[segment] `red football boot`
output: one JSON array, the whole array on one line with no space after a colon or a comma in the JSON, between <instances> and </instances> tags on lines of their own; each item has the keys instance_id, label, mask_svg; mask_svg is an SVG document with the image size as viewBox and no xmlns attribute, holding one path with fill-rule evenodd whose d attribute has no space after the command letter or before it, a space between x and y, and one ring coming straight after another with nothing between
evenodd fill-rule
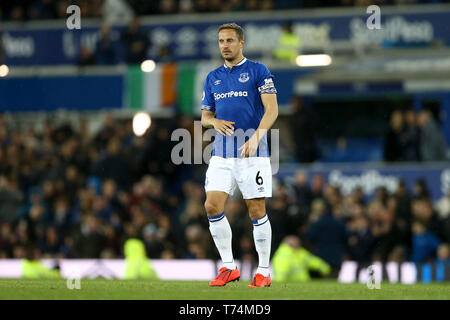
<instances>
[{"instance_id":1,"label":"red football boot","mask_svg":"<svg viewBox=\"0 0 450 320\"><path fill-rule=\"evenodd\" d=\"M256 273L252 281L248 286L249 287L270 287L271 283L271 281L270 274L268 277L264 277L262 274L258 273Z\"/></svg>"},{"instance_id":2,"label":"red football boot","mask_svg":"<svg viewBox=\"0 0 450 320\"><path fill-rule=\"evenodd\" d=\"M239 268L232 270L225 267L222 267L219 271L218 275L214 280L210 281L209 286L225 286L228 282L237 281L238 281L240 277L240 273L238 269Z\"/></svg>"}]
</instances>

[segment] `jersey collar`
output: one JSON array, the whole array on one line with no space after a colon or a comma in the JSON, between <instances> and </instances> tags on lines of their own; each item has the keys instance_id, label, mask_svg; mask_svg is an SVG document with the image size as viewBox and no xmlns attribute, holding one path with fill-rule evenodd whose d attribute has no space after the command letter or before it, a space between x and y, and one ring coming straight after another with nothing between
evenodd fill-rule
<instances>
[{"instance_id":1,"label":"jersey collar","mask_svg":"<svg viewBox=\"0 0 450 320\"><path fill-rule=\"evenodd\" d=\"M233 67L234 68L238 66L240 66L246 62L247 60L248 59L244 57L240 62ZM230 69L229 68L224 62L224 66L226 69Z\"/></svg>"}]
</instances>

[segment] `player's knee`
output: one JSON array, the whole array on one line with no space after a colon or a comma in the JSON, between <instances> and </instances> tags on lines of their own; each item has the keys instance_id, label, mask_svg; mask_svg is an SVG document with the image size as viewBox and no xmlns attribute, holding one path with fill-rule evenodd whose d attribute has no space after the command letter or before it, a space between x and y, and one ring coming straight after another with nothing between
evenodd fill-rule
<instances>
[{"instance_id":1,"label":"player's knee","mask_svg":"<svg viewBox=\"0 0 450 320\"><path fill-rule=\"evenodd\" d=\"M254 204L248 204L248 207L249 215L252 220L256 220L261 218L264 216L266 212L265 207L263 204L256 203Z\"/></svg>"},{"instance_id":2,"label":"player's knee","mask_svg":"<svg viewBox=\"0 0 450 320\"><path fill-rule=\"evenodd\" d=\"M206 200L204 204L205 209L208 215L210 216L219 214L224 210L220 210L219 206L213 202L212 201Z\"/></svg>"},{"instance_id":3,"label":"player's knee","mask_svg":"<svg viewBox=\"0 0 450 320\"><path fill-rule=\"evenodd\" d=\"M250 219L255 220L262 218L265 214L265 210L263 210L259 208L255 208L252 210L249 209L249 213Z\"/></svg>"}]
</instances>

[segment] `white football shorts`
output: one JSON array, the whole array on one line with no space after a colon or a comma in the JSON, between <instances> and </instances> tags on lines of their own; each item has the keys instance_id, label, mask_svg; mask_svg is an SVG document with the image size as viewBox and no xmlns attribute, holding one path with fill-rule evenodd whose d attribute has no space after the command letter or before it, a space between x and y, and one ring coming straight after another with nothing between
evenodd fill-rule
<instances>
[{"instance_id":1,"label":"white football shorts","mask_svg":"<svg viewBox=\"0 0 450 320\"><path fill-rule=\"evenodd\" d=\"M242 193L244 199L251 199L272 196L272 171L269 157L232 158L225 158L217 156L212 156L206 173L205 186L205 191L222 191L232 196L237 185Z\"/></svg>"}]
</instances>

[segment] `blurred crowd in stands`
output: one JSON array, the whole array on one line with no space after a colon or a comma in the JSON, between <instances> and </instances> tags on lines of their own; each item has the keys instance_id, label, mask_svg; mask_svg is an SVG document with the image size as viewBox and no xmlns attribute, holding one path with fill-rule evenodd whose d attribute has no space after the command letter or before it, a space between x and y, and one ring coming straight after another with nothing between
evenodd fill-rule
<instances>
[{"instance_id":1,"label":"blurred crowd in stands","mask_svg":"<svg viewBox=\"0 0 450 320\"><path fill-rule=\"evenodd\" d=\"M92 49L86 46L81 46L78 64L79 67L94 65L114 65L123 62L130 64L139 64L146 60L151 43L147 33L141 29L139 18L133 18L128 27L119 34L113 32L109 24L104 24L99 31L99 36L95 48ZM172 62L169 55L169 51L166 46L162 46L159 50L155 57L156 62Z\"/></svg>"},{"instance_id":2,"label":"blurred crowd in stands","mask_svg":"<svg viewBox=\"0 0 450 320\"><path fill-rule=\"evenodd\" d=\"M447 152L447 146L439 122L438 116L429 109L425 108L419 112L410 109L404 111L400 110L396 110L391 113L389 131L385 137L384 148L384 160L390 162L413 162L422 161L426 162L435 161L444 161L448 159Z\"/></svg>"},{"instance_id":3,"label":"blurred crowd in stands","mask_svg":"<svg viewBox=\"0 0 450 320\"><path fill-rule=\"evenodd\" d=\"M378 0L374 1L364 0L325 0L321 1L309 0L190 0L79 0L72 1L63 0L22 0L18 1L3 1L0 6L0 20L20 21L42 19L67 19L66 8L73 4L80 6L82 17L101 18L108 19L109 15L119 15L126 17L133 15L178 14L189 13L232 12L239 11L266 11L301 8L332 7L346 6L395 5L430 3L442 3L449 2L449 0Z\"/></svg>"},{"instance_id":4,"label":"blurred crowd in stands","mask_svg":"<svg viewBox=\"0 0 450 320\"><path fill-rule=\"evenodd\" d=\"M91 133L82 119L76 126L48 121L41 132L31 128L23 130L12 128L0 117L0 258L123 258L123 242L132 236L144 240L149 258L206 258L219 259L208 229L208 222L204 208L205 195L203 185L206 165L174 165L170 158L173 144L170 140L170 131L175 128L184 128L193 132L193 119L185 115L171 119L156 119L147 133L140 138L133 134L131 120L108 116L99 132ZM338 187L327 184L323 176L317 175L308 178L306 173L300 170L290 179L276 181L272 198L266 202L273 230L273 253L286 235L296 235L301 238L303 246L336 268L346 259L367 263L373 260L422 262L449 259L450 227L450 193L436 204L431 201L425 182L418 180L414 190L407 190L403 182L393 194L380 187L373 199L366 199L362 188L344 195ZM233 231L233 251L236 259L257 263L252 234L252 226L244 202L238 195L229 199L225 211Z\"/></svg>"}]
</instances>

